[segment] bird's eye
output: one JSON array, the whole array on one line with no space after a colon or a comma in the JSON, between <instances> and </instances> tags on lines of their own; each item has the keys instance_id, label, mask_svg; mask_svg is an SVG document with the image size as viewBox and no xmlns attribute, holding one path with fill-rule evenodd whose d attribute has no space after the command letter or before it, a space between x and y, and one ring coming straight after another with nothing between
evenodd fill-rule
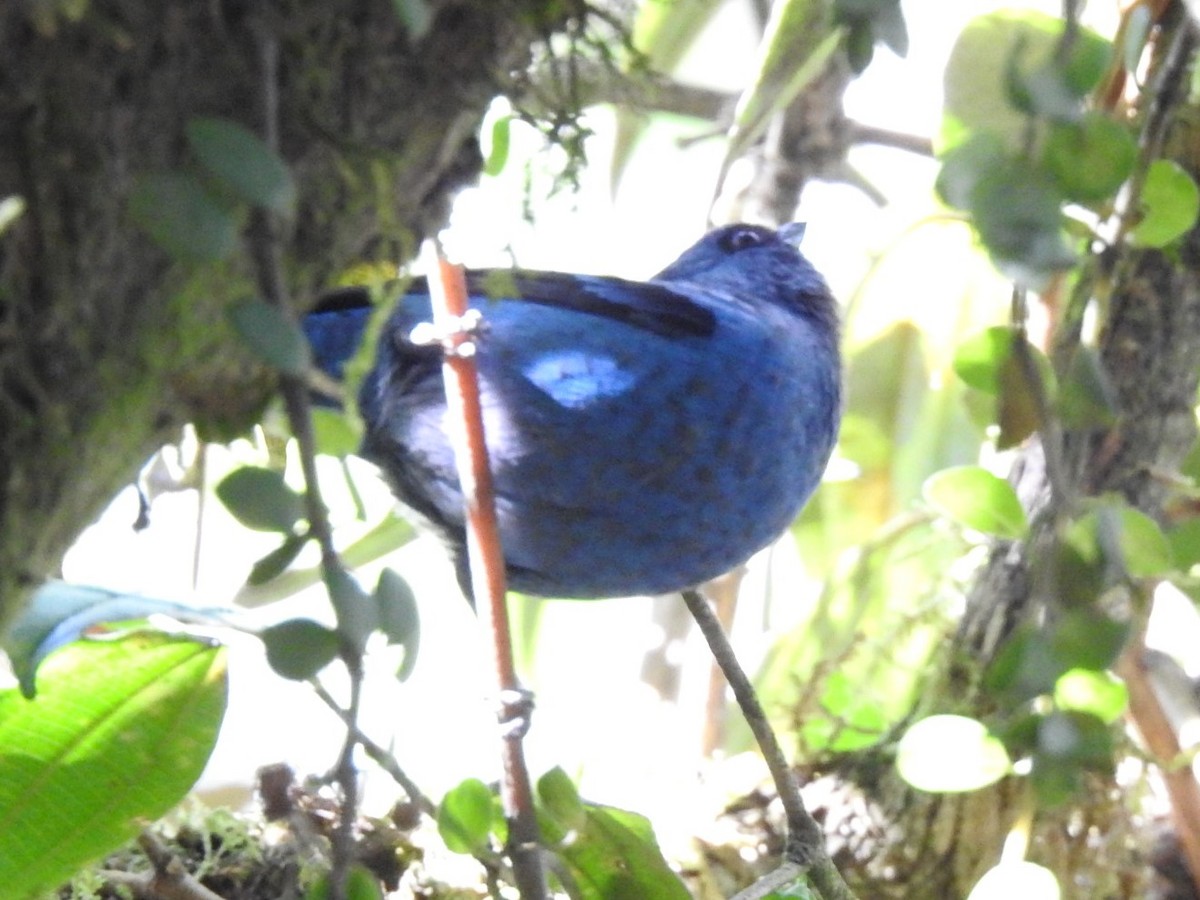
<instances>
[{"instance_id":1,"label":"bird's eye","mask_svg":"<svg viewBox=\"0 0 1200 900\"><path fill-rule=\"evenodd\" d=\"M722 248L725 252L734 253L753 247L761 245L765 239L761 230L749 227L736 227L723 236L720 242Z\"/></svg>"}]
</instances>

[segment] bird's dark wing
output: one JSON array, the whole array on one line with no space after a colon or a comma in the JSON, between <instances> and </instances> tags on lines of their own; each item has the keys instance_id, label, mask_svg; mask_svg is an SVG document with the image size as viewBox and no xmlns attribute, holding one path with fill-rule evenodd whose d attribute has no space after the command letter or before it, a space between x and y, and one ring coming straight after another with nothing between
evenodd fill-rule
<instances>
[{"instance_id":1,"label":"bird's dark wing","mask_svg":"<svg viewBox=\"0 0 1200 900\"><path fill-rule=\"evenodd\" d=\"M657 282L635 282L609 277L572 275L564 273L496 269L468 272L468 289L472 297L492 298L499 302L521 302L568 310L619 322L666 338L711 337L717 324L714 312L679 291ZM327 295L304 319L304 329L312 345L317 366L336 378L340 378L342 367L356 349L369 318L371 307L369 291L361 288L345 288ZM406 284L404 297L428 297L427 279L417 278Z\"/></svg>"},{"instance_id":2,"label":"bird's dark wing","mask_svg":"<svg viewBox=\"0 0 1200 900\"><path fill-rule=\"evenodd\" d=\"M661 284L650 282L634 282L612 277L573 275L564 273L491 270L468 273L469 293L498 299L517 298L528 303L571 310L620 322L667 338L710 337L715 330L716 318L713 313L684 294Z\"/></svg>"}]
</instances>

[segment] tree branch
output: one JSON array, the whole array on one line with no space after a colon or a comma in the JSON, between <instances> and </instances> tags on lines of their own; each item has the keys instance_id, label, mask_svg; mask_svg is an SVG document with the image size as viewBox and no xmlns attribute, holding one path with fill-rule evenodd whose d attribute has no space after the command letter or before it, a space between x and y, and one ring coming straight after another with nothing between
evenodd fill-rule
<instances>
[{"instance_id":1,"label":"tree branch","mask_svg":"<svg viewBox=\"0 0 1200 900\"><path fill-rule=\"evenodd\" d=\"M820 826L807 811L789 766L748 677L738 661L716 615L706 599L696 590L683 591L683 598L723 672L763 755L784 808L788 831L785 853L786 863L780 868L788 871L788 882L805 875L822 900L853 900L854 896L829 858ZM735 900L754 900L765 896L781 885L771 874L764 881L738 894Z\"/></svg>"}]
</instances>

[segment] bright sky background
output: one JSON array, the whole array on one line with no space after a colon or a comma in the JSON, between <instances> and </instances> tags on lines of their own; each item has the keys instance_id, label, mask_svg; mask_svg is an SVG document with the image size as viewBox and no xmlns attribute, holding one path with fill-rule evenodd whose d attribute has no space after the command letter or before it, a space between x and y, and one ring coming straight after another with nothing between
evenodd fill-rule
<instances>
[{"instance_id":1,"label":"bright sky background","mask_svg":"<svg viewBox=\"0 0 1200 900\"><path fill-rule=\"evenodd\" d=\"M537 671L529 679L539 699L528 747L534 774L555 763L582 777L589 799L637 808L653 818L695 800L695 759L697 702L708 670L704 651L692 644L677 651L688 659L687 703L679 708L663 705L637 679L642 654L656 639L646 603L634 600L558 605L547 613ZM509 246L522 266L645 277L664 266L701 234L724 144L715 138L679 147L678 138L695 136L702 126L681 120L657 125L646 137L613 198L607 174L612 116L603 109L592 115L594 167L586 172L581 193L538 203L535 225L522 222L521 161L540 150L535 135L517 128L509 169L461 195L445 238L449 254L470 266L509 265ZM434 796L468 774L488 778L495 770L491 713L484 699L489 683L473 618L455 593L451 572L434 546L421 541L388 562L412 580L422 600L423 643L415 677L399 687L383 672L368 687L366 730L382 744L394 739L401 764ZM163 496L153 505L151 529L135 535L136 497L129 489L84 537L66 561L66 576L75 581L216 605L229 604L252 561L273 547L273 540L230 525L215 502L206 511L200 590L190 585L196 502L193 494ZM804 249L844 301L854 295L874 259L917 221L938 210L931 191L935 164L894 151L861 147L850 159L893 202L882 209L846 185L812 184L805 192L799 216L809 223ZM341 737L336 721L303 687L272 677L249 640L233 654L231 706L223 739L201 786L248 785L258 765L285 759L301 772L323 772L332 762ZM880 48L872 66L847 94L848 115L872 125L931 135L940 115L941 73L953 38L970 17L1001 4L960 2L907 2L911 48L905 61ZM877 303L882 318L905 315L934 330L980 274L965 230L956 239L967 265L960 271L946 249L944 229L935 240L909 238L905 254L878 271L860 301ZM749 75L755 37L736 4L729 5L685 63L684 72L707 85L736 90ZM329 619L316 593L262 611L271 620L302 614ZM248 446L212 449L213 482L238 459L250 462ZM762 648L748 632L742 645L748 663ZM390 503L381 486L371 502ZM386 790L385 779L373 776L372 786Z\"/></svg>"}]
</instances>

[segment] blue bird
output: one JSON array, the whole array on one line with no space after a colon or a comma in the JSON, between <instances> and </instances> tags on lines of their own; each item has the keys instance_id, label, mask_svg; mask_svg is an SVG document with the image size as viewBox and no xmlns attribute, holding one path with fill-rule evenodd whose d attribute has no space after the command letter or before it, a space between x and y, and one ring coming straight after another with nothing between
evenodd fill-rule
<instances>
[{"instance_id":1,"label":"blue bird","mask_svg":"<svg viewBox=\"0 0 1200 900\"><path fill-rule=\"evenodd\" d=\"M834 446L842 406L836 305L822 277L796 248L803 225L780 229L734 224L712 231L648 282L547 272L473 272L468 275L471 305L483 314L484 326L476 341L486 436L494 474L500 534L511 588L533 595L584 598L670 592L698 585L739 565L783 533L816 487ZM461 584L467 585L463 505L447 431L440 348L412 342L413 327L432 318L426 284L411 282L388 319L358 401L366 428L361 454L380 467L401 502L445 537L455 556ZM317 365L336 378L359 344L370 310L361 296L320 307L304 321Z\"/></svg>"}]
</instances>

